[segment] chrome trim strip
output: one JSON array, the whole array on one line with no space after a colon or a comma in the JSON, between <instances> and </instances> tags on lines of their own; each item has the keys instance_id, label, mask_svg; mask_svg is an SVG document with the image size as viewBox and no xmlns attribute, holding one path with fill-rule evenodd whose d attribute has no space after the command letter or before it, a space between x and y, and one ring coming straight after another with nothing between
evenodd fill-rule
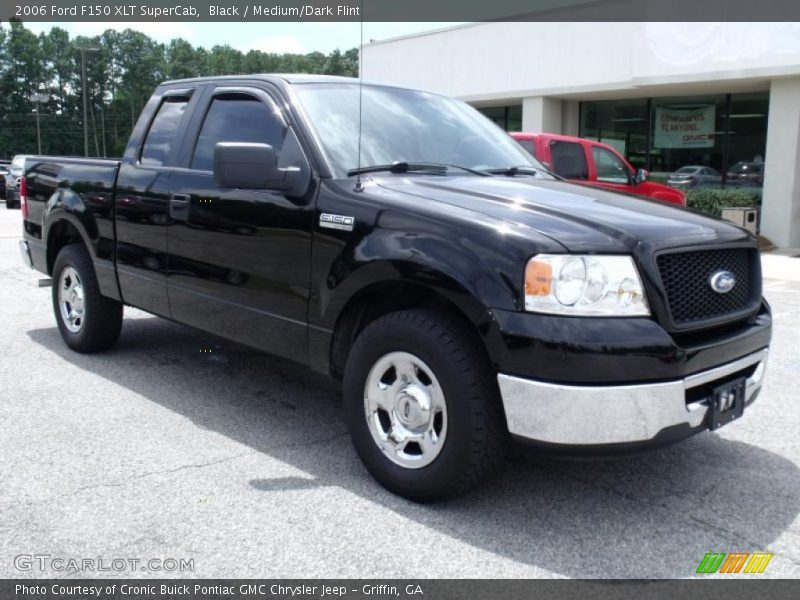
<instances>
[{"instance_id":1,"label":"chrome trim strip","mask_svg":"<svg viewBox=\"0 0 800 600\"><path fill-rule=\"evenodd\" d=\"M747 380L745 403L749 404L762 384L768 353L767 348L727 364L674 381L624 386L575 386L542 382L498 373L498 381L510 433L533 440L556 444L595 445L636 442L650 440L663 430L673 426L687 424L691 427L701 426L709 409L703 401L686 404L686 390L717 380L757 363L758 367Z\"/></svg>"},{"instance_id":2,"label":"chrome trim strip","mask_svg":"<svg viewBox=\"0 0 800 600\"><path fill-rule=\"evenodd\" d=\"M684 380L686 389L690 389L704 384L727 376L738 371L746 368L756 363L766 359L768 352L767 348L727 364L699 373L689 376Z\"/></svg>"}]
</instances>

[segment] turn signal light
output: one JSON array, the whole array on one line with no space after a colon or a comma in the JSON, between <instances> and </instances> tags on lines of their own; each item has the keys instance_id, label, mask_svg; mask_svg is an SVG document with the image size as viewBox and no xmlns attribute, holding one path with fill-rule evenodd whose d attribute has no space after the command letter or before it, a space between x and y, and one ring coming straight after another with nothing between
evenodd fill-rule
<instances>
[{"instance_id":1,"label":"turn signal light","mask_svg":"<svg viewBox=\"0 0 800 600\"><path fill-rule=\"evenodd\" d=\"M525 280L525 290L526 296L548 296L551 291L553 269L551 264L533 259L529 261L526 267Z\"/></svg>"}]
</instances>

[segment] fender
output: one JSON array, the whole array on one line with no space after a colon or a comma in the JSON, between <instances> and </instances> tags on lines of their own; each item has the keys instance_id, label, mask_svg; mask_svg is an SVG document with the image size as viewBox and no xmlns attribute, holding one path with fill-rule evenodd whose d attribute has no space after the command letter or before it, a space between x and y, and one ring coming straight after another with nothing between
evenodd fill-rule
<instances>
[{"instance_id":1,"label":"fender","mask_svg":"<svg viewBox=\"0 0 800 600\"><path fill-rule=\"evenodd\" d=\"M332 331L343 310L353 298L374 286L391 283L414 283L440 294L472 319L477 319L491 308L515 310L519 307L518 291L521 284L522 273L514 274L520 264L512 248L495 253L495 268L490 268L481 255L466 245L453 243L452 239L429 232L409 235L407 231L388 229L377 229L354 245L346 247L331 263L327 273L318 273L320 285L316 310L311 307L312 323Z\"/></svg>"},{"instance_id":2,"label":"fender","mask_svg":"<svg viewBox=\"0 0 800 600\"><path fill-rule=\"evenodd\" d=\"M67 223L77 232L88 251L93 262L101 294L120 301L121 297L114 266L113 243L104 245L97 219L97 208L86 204L84 196L90 196L100 204L108 204L110 208L111 201L91 191L82 196L69 188L63 188L51 195L44 207L42 239L47 247L47 262L48 272L52 274L52 269L55 257L51 244L51 234L60 224Z\"/></svg>"},{"instance_id":3,"label":"fender","mask_svg":"<svg viewBox=\"0 0 800 600\"><path fill-rule=\"evenodd\" d=\"M350 340L335 340L334 332L354 325L341 320L356 317L350 307L377 300L386 306L401 309L406 301L411 302L414 298L402 298L397 294L409 294L411 285L427 298L438 297L453 305L473 326L486 345L499 334L490 309L502 307L505 311L516 311L519 306L518 294L521 284L522 273L515 274L520 263L513 245L494 250L495 269L490 268L477 246L454 243L447 233L422 232L410 233L406 230L377 228L352 244L346 244L324 269L317 270L313 278L319 289L312 291L309 309L309 363L313 369L326 373L340 368L336 361ZM323 248L332 246L323 242Z\"/></svg>"},{"instance_id":4,"label":"fender","mask_svg":"<svg viewBox=\"0 0 800 600\"><path fill-rule=\"evenodd\" d=\"M42 240L48 241L53 227L62 221L66 221L79 233L93 260L97 259L98 230L97 225L92 216L87 213L85 204L78 194L69 189L61 189L52 195L46 203L44 211Z\"/></svg>"}]
</instances>

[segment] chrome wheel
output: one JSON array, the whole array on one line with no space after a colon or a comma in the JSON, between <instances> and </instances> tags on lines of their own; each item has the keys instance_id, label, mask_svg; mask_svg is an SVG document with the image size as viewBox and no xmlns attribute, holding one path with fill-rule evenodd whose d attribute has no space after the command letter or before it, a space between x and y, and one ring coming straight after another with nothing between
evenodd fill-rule
<instances>
[{"instance_id":1,"label":"chrome wheel","mask_svg":"<svg viewBox=\"0 0 800 600\"><path fill-rule=\"evenodd\" d=\"M84 289L77 271L72 266L68 266L63 269L59 279L58 297L60 313L63 321L68 330L73 333L77 333L81 330L84 320Z\"/></svg>"},{"instance_id":2,"label":"chrome wheel","mask_svg":"<svg viewBox=\"0 0 800 600\"><path fill-rule=\"evenodd\" d=\"M443 447L447 431L447 413L443 390L432 371L424 362L414 355L404 352L393 352L383 356L374 364L367 377L364 393L364 406L367 423L373 439L383 454L393 462L403 467L415 469L427 466L439 455Z\"/></svg>"}]
</instances>

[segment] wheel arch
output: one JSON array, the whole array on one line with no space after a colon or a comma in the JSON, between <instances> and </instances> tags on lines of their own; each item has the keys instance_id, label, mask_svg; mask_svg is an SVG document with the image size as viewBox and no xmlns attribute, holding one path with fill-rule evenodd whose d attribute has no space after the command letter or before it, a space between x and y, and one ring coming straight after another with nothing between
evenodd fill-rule
<instances>
[{"instance_id":1,"label":"wheel arch","mask_svg":"<svg viewBox=\"0 0 800 600\"><path fill-rule=\"evenodd\" d=\"M472 332L489 358L486 337L494 324L488 309L465 288L453 280L448 278L446 287L416 280L397 278L372 282L360 289L351 296L340 311L333 330L330 347L328 371L334 378L339 379L343 376L346 361L353 343L360 332L371 322L381 316L392 312L417 308L440 310L456 317Z\"/></svg>"},{"instance_id":2,"label":"wheel arch","mask_svg":"<svg viewBox=\"0 0 800 600\"><path fill-rule=\"evenodd\" d=\"M94 258L93 246L90 242L88 236L81 226L79 222L68 214L63 212L56 216L48 223L45 236L46 244L46 254L47 274L52 275L54 265L56 258L63 247L73 243L80 243L84 245L92 258Z\"/></svg>"}]
</instances>

